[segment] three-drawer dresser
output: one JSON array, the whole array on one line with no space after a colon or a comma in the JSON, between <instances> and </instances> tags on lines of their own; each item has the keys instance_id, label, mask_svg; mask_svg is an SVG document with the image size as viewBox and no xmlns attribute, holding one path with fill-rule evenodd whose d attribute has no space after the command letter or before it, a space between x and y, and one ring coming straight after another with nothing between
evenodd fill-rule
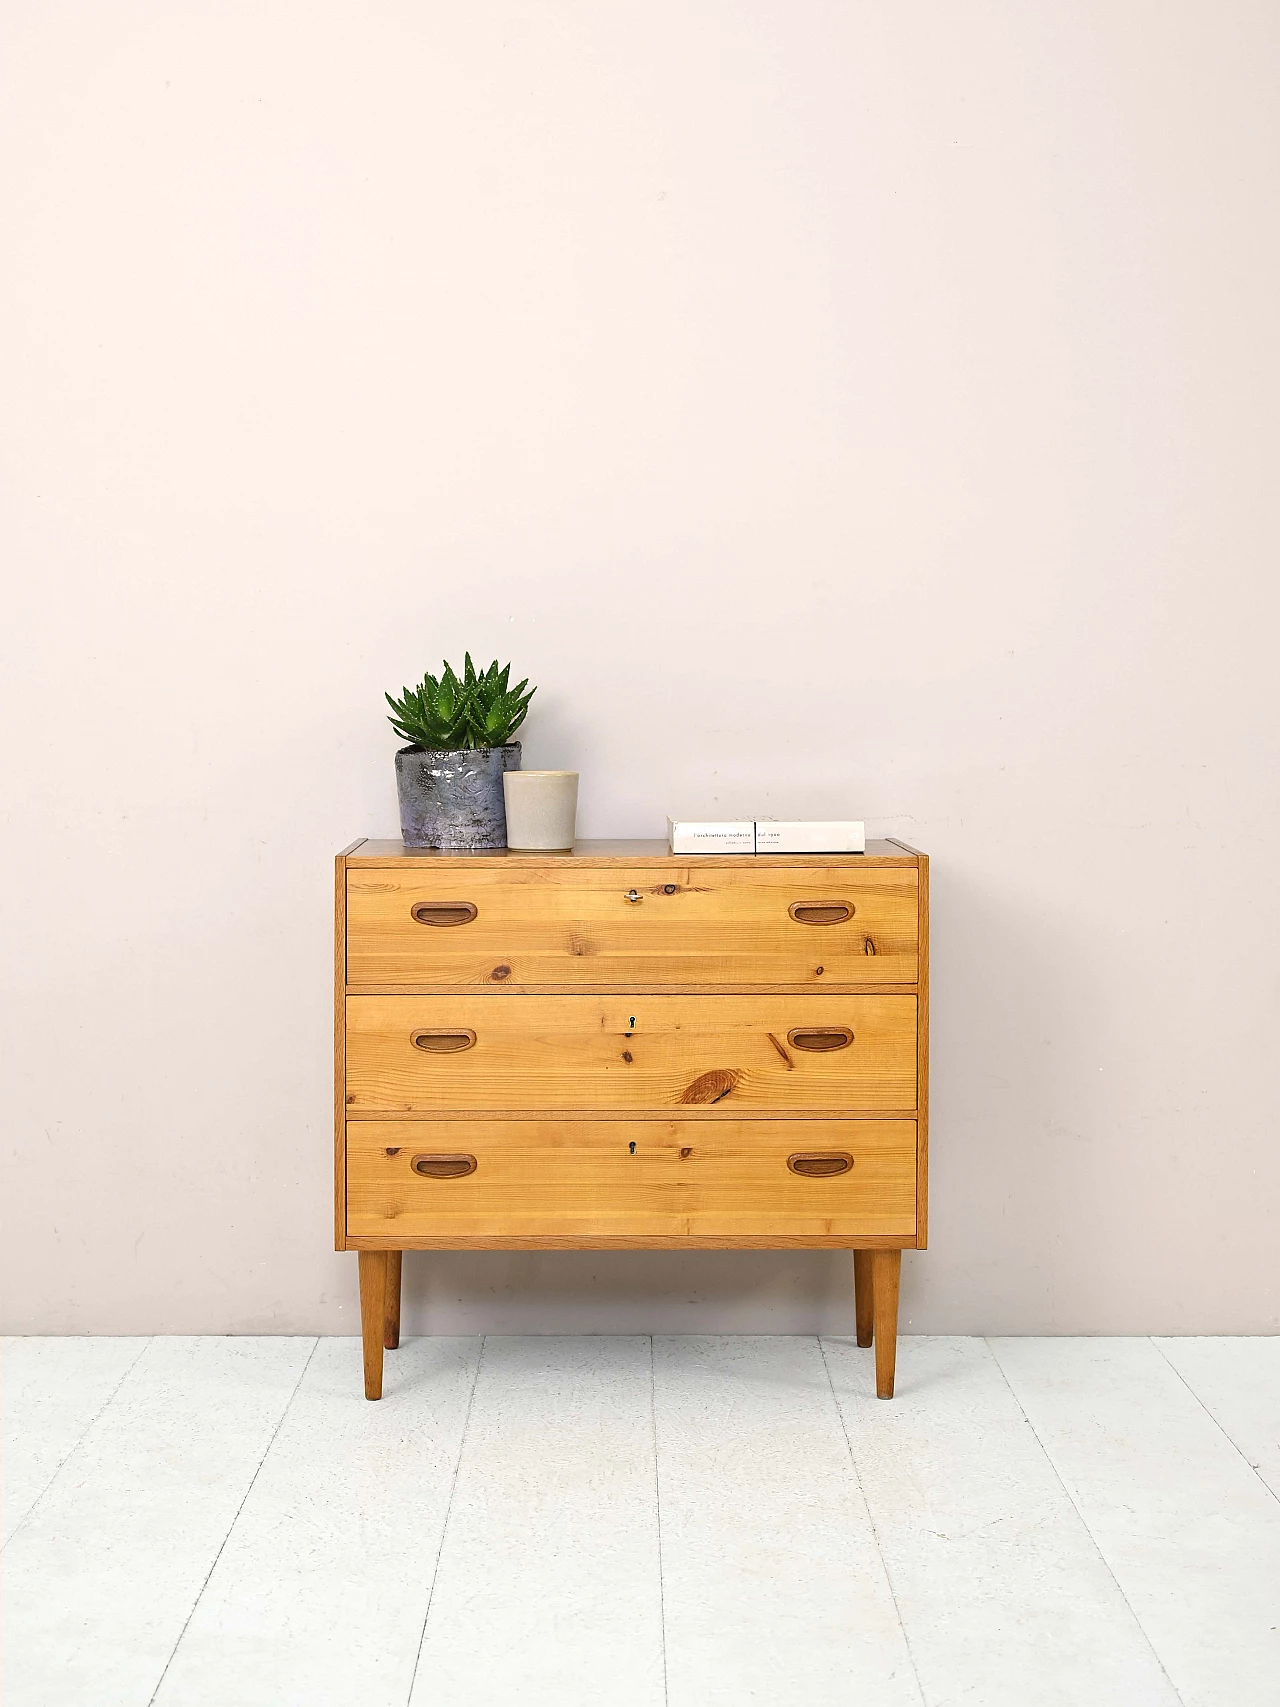
<instances>
[{"instance_id":1,"label":"three-drawer dresser","mask_svg":"<svg viewBox=\"0 0 1280 1707\"><path fill-rule=\"evenodd\" d=\"M664 842L581 842L570 852L441 853L365 839L338 856L336 877L335 1246L358 1253L366 1397L381 1397L384 1349L398 1345L402 1252L409 1250L509 1249L842 1248L852 1250L858 1344L874 1345L878 1395L893 1396L901 1250L926 1245L927 1171L928 859L900 842L869 842L866 855L669 855Z\"/></svg>"}]
</instances>

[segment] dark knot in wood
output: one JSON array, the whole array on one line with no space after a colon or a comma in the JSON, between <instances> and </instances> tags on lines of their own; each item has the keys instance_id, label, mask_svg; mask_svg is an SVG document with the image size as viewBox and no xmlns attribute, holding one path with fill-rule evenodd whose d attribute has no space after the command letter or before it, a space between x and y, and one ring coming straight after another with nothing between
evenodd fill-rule
<instances>
[{"instance_id":1,"label":"dark knot in wood","mask_svg":"<svg viewBox=\"0 0 1280 1707\"><path fill-rule=\"evenodd\" d=\"M687 1086L680 1097L681 1105L702 1105L715 1103L726 1097L734 1090L742 1076L741 1069L714 1069L700 1075Z\"/></svg>"}]
</instances>

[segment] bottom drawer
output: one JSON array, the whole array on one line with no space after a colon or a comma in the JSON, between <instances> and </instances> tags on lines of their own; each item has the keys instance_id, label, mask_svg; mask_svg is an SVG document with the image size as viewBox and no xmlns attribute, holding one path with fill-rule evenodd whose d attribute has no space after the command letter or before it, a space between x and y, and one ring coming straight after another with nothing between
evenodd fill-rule
<instances>
[{"instance_id":1,"label":"bottom drawer","mask_svg":"<svg viewBox=\"0 0 1280 1707\"><path fill-rule=\"evenodd\" d=\"M347 1237L390 1248L437 1247L548 1241L726 1239L844 1242L864 1235L911 1242L915 1235L916 1128L914 1121L358 1121L347 1125Z\"/></svg>"}]
</instances>

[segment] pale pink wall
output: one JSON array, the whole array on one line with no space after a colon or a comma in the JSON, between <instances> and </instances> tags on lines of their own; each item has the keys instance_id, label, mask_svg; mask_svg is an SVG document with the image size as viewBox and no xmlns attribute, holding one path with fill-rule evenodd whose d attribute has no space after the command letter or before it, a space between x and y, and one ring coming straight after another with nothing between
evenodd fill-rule
<instances>
[{"instance_id":1,"label":"pale pink wall","mask_svg":"<svg viewBox=\"0 0 1280 1707\"><path fill-rule=\"evenodd\" d=\"M6 654L3 715L4 1326L21 1331L345 1331L354 1325L354 1259L330 1252L330 855L354 835L394 831L392 745L379 700L445 652L499 652L540 683L527 762L580 768L586 834L658 834L670 806L861 815L935 855L933 1251L908 1260L905 1318L918 1331L1265 1331L1277 1327L1277 482L1280 375L1280 10L1239 0L1132 3L608 3L51 0L8 7L0 121ZM851 1320L846 1258L711 1255L434 1258L410 1269L412 1326L805 1330Z\"/></svg>"}]
</instances>

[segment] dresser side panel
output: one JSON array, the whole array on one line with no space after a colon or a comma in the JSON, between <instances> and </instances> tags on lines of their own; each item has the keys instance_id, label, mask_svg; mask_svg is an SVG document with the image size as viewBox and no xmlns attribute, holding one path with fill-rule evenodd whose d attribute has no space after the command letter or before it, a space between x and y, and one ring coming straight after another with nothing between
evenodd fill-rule
<instances>
[{"instance_id":1,"label":"dresser side panel","mask_svg":"<svg viewBox=\"0 0 1280 1707\"><path fill-rule=\"evenodd\" d=\"M917 1010L917 1107L917 1205L916 1248L923 1249L927 1246L928 1218L929 986L929 856L919 854L919 976Z\"/></svg>"},{"instance_id":2,"label":"dresser side panel","mask_svg":"<svg viewBox=\"0 0 1280 1707\"><path fill-rule=\"evenodd\" d=\"M334 1233L336 1250L346 1250L346 1132L345 1109L346 1085L345 1053L346 1005L346 851L335 858L334 957Z\"/></svg>"}]
</instances>

